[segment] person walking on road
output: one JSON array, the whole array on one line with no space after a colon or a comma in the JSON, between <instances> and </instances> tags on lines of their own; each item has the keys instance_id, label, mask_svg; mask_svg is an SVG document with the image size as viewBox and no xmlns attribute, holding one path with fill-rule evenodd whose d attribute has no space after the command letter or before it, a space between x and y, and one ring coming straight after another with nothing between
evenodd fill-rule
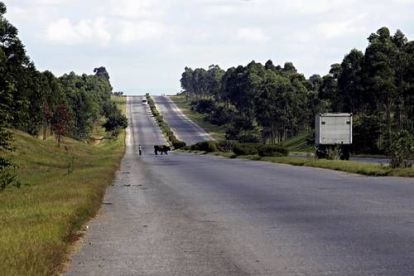
<instances>
[{"instance_id":1,"label":"person walking on road","mask_svg":"<svg viewBox=\"0 0 414 276\"><path fill-rule=\"evenodd\" d=\"M141 157L142 153L142 148L140 144L139 146L139 154Z\"/></svg>"}]
</instances>

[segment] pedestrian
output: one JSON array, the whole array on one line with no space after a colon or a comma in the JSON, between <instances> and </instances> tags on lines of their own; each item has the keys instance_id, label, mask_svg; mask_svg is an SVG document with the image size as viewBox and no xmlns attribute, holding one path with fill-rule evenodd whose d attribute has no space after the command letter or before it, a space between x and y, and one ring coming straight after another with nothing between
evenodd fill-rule
<instances>
[{"instance_id":1,"label":"pedestrian","mask_svg":"<svg viewBox=\"0 0 414 276\"><path fill-rule=\"evenodd\" d=\"M141 157L142 153L142 148L140 144L139 146L139 154Z\"/></svg>"}]
</instances>

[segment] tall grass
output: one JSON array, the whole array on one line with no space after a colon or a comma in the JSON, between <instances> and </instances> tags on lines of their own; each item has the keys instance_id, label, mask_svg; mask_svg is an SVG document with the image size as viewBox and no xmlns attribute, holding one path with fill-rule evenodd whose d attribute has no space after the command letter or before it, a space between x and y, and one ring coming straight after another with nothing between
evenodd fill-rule
<instances>
[{"instance_id":1,"label":"tall grass","mask_svg":"<svg viewBox=\"0 0 414 276\"><path fill-rule=\"evenodd\" d=\"M77 232L99 209L106 189L112 182L120 160L125 152L124 132L117 140L106 141L96 146L92 146L87 143L66 138L63 143L61 148L57 148L55 140L51 137L44 141L18 131L14 131L14 146L16 150L8 155L19 167L19 179L23 185L20 189L10 187L0 194L0 274L9 276L18 275L58 275L68 255L70 246L76 237Z\"/></svg>"}]
</instances>

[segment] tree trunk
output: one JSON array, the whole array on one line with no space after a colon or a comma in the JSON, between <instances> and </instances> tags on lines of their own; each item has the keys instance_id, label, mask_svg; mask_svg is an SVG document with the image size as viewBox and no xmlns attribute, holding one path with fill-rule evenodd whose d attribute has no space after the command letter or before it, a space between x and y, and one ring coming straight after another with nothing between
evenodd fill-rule
<instances>
[{"instance_id":1,"label":"tree trunk","mask_svg":"<svg viewBox=\"0 0 414 276\"><path fill-rule=\"evenodd\" d=\"M47 137L47 123L44 123L43 126L43 141L45 141Z\"/></svg>"},{"instance_id":2,"label":"tree trunk","mask_svg":"<svg viewBox=\"0 0 414 276\"><path fill-rule=\"evenodd\" d=\"M387 127L388 135L392 134L391 133L391 104L388 102L386 106L386 113Z\"/></svg>"}]
</instances>

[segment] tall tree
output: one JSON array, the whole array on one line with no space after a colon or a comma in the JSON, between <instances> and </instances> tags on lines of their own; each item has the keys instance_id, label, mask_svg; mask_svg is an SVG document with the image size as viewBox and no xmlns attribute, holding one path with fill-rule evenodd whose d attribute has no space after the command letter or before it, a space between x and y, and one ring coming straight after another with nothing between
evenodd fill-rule
<instances>
[{"instance_id":1,"label":"tall tree","mask_svg":"<svg viewBox=\"0 0 414 276\"><path fill-rule=\"evenodd\" d=\"M388 134L391 134L391 109L396 98L397 94L397 87L395 82L396 62L398 54L398 50L392 39L389 29L384 27L369 36L369 45L366 50L365 57L365 77L366 88L374 98L377 105L377 109L382 106L385 110Z\"/></svg>"},{"instance_id":2,"label":"tall tree","mask_svg":"<svg viewBox=\"0 0 414 276\"><path fill-rule=\"evenodd\" d=\"M363 94L362 73L364 56L362 52L355 49L353 49L350 53L346 55L341 65L341 70L338 79L338 95L340 103L340 110L344 112L348 112L355 113L361 112L364 103L366 99Z\"/></svg>"}]
</instances>

